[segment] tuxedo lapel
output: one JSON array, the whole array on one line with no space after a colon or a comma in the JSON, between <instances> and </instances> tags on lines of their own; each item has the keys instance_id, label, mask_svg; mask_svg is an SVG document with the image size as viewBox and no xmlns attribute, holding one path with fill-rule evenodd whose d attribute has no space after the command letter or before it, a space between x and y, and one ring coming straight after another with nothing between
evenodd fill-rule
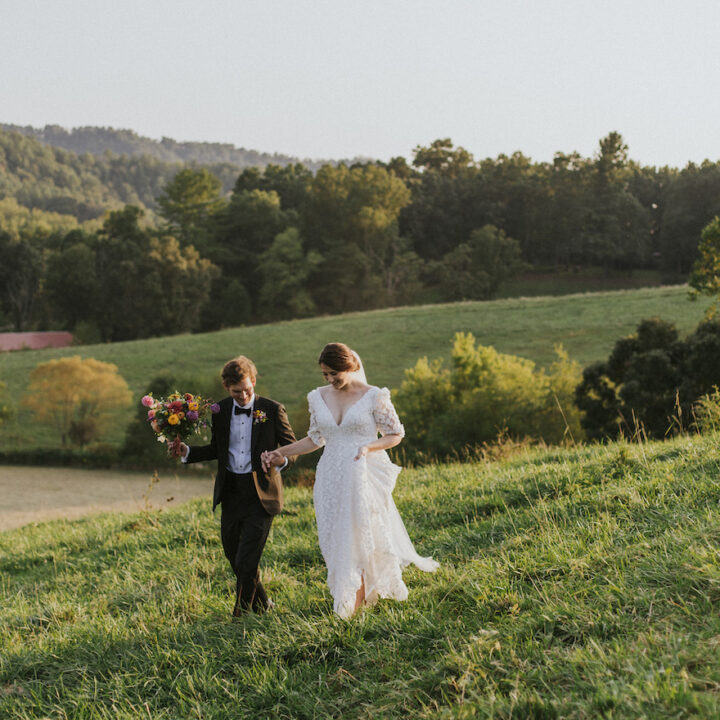
<instances>
[{"instance_id":1,"label":"tuxedo lapel","mask_svg":"<svg viewBox=\"0 0 720 720\"><path fill-rule=\"evenodd\" d=\"M218 419L219 424L218 433L218 440L222 442L226 455L229 447L230 431L231 417L234 404L232 398L227 398L220 402L221 410Z\"/></svg>"},{"instance_id":2,"label":"tuxedo lapel","mask_svg":"<svg viewBox=\"0 0 720 720\"><path fill-rule=\"evenodd\" d=\"M255 454L256 447L261 433L260 430L261 423L255 422L255 411L263 409L263 397L256 396L254 401L253 410L251 414L251 454Z\"/></svg>"}]
</instances>

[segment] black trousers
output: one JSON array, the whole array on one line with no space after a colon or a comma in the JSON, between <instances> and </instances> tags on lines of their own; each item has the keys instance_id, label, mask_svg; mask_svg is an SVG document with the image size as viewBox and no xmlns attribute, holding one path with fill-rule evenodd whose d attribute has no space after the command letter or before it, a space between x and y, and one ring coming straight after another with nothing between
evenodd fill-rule
<instances>
[{"instance_id":1,"label":"black trousers","mask_svg":"<svg viewBox=\"0 0 720 720\"><path fill-rule=\"evenodd\" d=\"M268 606L268 599L265 589L260 581L258 566L270 529L273 517L265 511L258 497L251 473L240 475L228 472L223 488L221 500L221 538L225 554L237 578L237 601L242 609L263 612Z\"/></svg>"}]
</instances>

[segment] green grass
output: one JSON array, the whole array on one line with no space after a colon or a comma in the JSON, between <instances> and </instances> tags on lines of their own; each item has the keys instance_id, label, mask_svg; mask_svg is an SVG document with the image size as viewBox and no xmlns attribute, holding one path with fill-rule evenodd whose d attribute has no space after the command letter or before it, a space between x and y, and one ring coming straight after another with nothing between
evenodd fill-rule
<instances>
[{"instance_id":1,"label":"green grass","mask_svg":"<svg viewBox=\"0 0 720 720\"><path fill-rule=\"evenodd\" d=\"M216 719L239 718L713 718L720 716L720 513L717 484L720 462L717 435L644 444L527 451L504 462L432 466L402 473L395 498L418 550L442 561L434 576L408 569L409 601L386 601L346 622L333 616L314 526L310 489L289 488L287 513L276 520L263 561L265 581L279 608L267 616L231 620L231 581L207 499L168 512L105 516L27 527L0 536L0 718Z\"/></svg>"},{"instance_id":2,"label":"green grass","mask_svg":"<svg viewBox=\"0 0 720 720\"><path fill-rule=\"evenodd\" d=\"M306 427L305 394L322 382L317 366L317 357L325 342L345 341L362 355L370 381L381 386L398 387L404 376L404 369L412 366L420 356L449 358L452 336L459 331L472 332L481 344L492 345L502 352L525 356L544 366L554 360L554 345L561 342L572 358L584 364L606 358L618 337L632 333L641 319L657 315L675 323L683 334L691 331L701 319L709 301L689 302L686 287L677 286L551 297L525 298L399 308L230 329L210 334L185 335L130 342L52 350L28 351L0 354L0 379L6 383L10 397L20 399L27 386L29 372L41 361L75 354L115 363L138 398L151 379L163 371L184 375L216 376L226 360L242 352L255 360L260 374L258 390L286 404L293 424L301 431ZM4 447L60 444L56 433L44 428L39 434L28 413L21 409L16 423L6 425L0 436ZM120 417L112 441L119 441L131 411Z\"/></svg>"}]
</instances>

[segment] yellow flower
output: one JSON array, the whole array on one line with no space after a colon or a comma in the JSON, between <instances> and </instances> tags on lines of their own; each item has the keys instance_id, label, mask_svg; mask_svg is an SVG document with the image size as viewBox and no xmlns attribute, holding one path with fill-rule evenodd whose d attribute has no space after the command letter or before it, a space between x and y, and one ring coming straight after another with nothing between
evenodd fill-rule
<instances>
[{"instance_id":1,"label":"yellow flower","mask_svg":"<svg viewBox=\"0 0 720 720\"><path fill-rule=\"evenodd\" d=\"M169 415L168 419L168 423L171 425L175 425L179 423L180 422L180 418L178 414L174 414Z\"/></svg>"},{"instance_id":2,"label":"yellow flower","mask_svg":"<svg viewBox=\"0 0 720 720\"><path fill-rule=\"evenodd\" d=\"M191 411L197 411L199 408L199 406L197 402L190 402L188 406L188 409Z\"/></svg>"}]
</instances>

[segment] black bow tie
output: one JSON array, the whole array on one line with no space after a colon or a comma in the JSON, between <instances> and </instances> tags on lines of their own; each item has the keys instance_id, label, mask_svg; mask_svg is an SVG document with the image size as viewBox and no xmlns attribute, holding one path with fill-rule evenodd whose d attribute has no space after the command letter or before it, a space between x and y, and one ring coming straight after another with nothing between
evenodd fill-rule
<instances>
[{"instance_id":1,"label":"black bow tie","mask_svg":"<svg viewBox=\"0 0 720 720\"><path fill-rule=\"evenodd\" d=\"M235 406L234 409L234 414L237 415L244 414L249 416L251 413L251 408L246 408Z\"/></svg>"}]
</instances>

